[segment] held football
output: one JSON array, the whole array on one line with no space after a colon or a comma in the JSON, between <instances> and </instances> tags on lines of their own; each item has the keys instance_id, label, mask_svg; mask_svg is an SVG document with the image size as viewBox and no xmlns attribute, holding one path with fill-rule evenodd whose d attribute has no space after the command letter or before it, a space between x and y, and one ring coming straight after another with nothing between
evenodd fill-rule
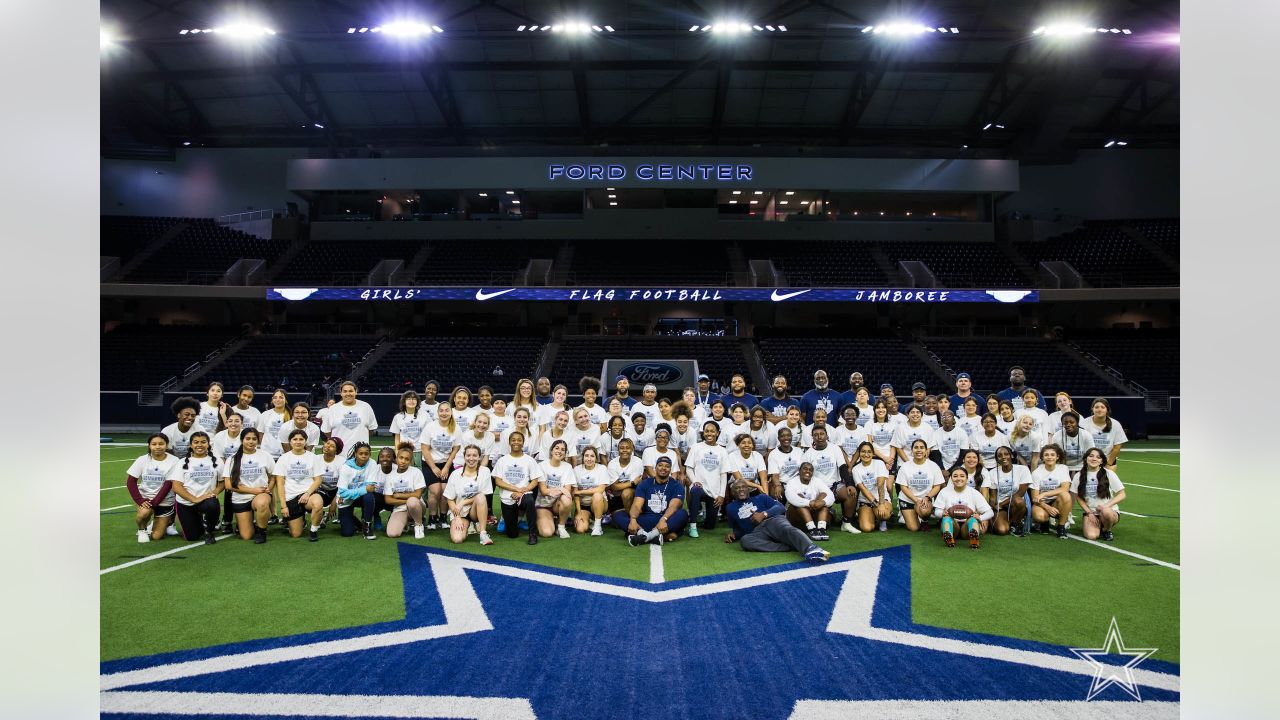
<instances>
[{"instance_id":1,"label":"held football","mask_svg":"<svg viewBox=\"0 0 1280 720\"><path fill-rule=\"evenodd\" d=\"M960 521L967 521L972 515L972 510L966 506L957 504L947 508L947 513L953 520Z\"/></svg>"}]
</instances>

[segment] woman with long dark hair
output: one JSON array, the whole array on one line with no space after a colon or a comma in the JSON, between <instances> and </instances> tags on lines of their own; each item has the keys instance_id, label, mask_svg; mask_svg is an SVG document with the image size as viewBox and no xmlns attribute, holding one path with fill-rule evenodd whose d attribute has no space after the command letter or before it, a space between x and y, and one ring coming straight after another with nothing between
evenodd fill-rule
<instances>
[{"instance_id":1,"label":"woman with long dark hair","mask_svg":"<svg viewBox=\"0 0 1280 720\"><path fill-rule=\"evenodd\" d=\"M995 451L996 464L994 468L984 470L984 478L981 487L995 512L992 522L992 532L997 535L1005 535L1011 533L1016 536L1022 536L1026 509L1024 497L1032 481L1031 472L1026 466L1015 463L1013 451L1006 446L1000 446Z\"/></svg>"},{"instance_id":2,"label":"woman with long dark hair","mask_svg":"<svg viewBox=\"0 0 1280 720\"><path fill-rule=\"evenodd\" d=\"M223 488L219 480L217 459L211 455L209 435L202 430L194 433L190 438L190 452L186 458L171 469L169 479L176 498L176 510L181 530L185 539L192 541L203 537L205 544L214 544L220 507L217 499Z\"/></svg>"},{"instance_id":3,"label":"woman with long dark hair","mask_svg":"<svg viewBox=\"0 0 1280 720\"><path fill-rule=\"evenodd\" d=\"M1057 519L1057 537L1065 539L1067 535L1067 524L1071 518L1072 501L1070 489L1071 483L1067 468L1059 462L1062 457L1062 449L1052 443L1041 450L1042 465L1033 471L1031 487L1032 503L1031 510L1033 523L1039 524L1041 533L1048 533L1050 519Z\"/></svg>"},{"instance_id":4,"label":"woman with long dark hair","mask_svg":"<svg viewBox=\"0 0 1280 720\"><path fill-rule=\"evenodd\" d=\"M1084 467L1072 487L1072 496L1083 511L1083 536L1089 540L1101 539L1108 542L1114 539L1112 529L1119 521L1118 504L1125 499L1125 489L1116 473L1106 468L1106 458L1101 449L1096 447L1088 450L1084 457Z\"/></svg>"},{"instance_id":5,"label":"woman with long dark hair","mask_svg":"<svg viewBox=\"0 0 1280 720\"><path fill-rule=\"evenodd\" d=\"M975 489L968 484L969 476L962 466L957 465L951 469L949 477L950 483L943 487L937 495L934 510L934 516L940 519L940 530L945 543L949 547L954 547L957 524L962 523L972 549L978 549L980 545L980 536L985 528L985 523L993 517L994 513L986 499Z\"/></svg>"},{"instance_id":6,"label":"woman with long dark hair","mask_svg":"<svg viewBox=\"0 0 1280 720\"><path fill-rule=\"evenodd\" d=\"M319 526L324 508L324 499L316 492L320 486L322 470L321 460L306 447L307 439L306 430L294 428L287 437L289 450L277 460L273 471L278 503L285 508L285 519L290 535L295 538L301 537L306 516L310 514L311 522L309 534L309 542L317 542Z\"/></svg>"},{"instance_id":7,"label":"woman with long dark hair","mask_svg":"<svg viewBox=\"0 0 1280 720\"><path fill-rule=\"evenodd\" d=\"M169 477L174 467L181 464L181 460L168 452L169 440L164 433L152 433L147 440L148 452L134 460L126 472L126 486L137 507L135 522L137 526L137 539L139 543L161 540L174 519L174 498Z\"/></svg>"},{"instance_id":8,"label":"woman with long dark hair","mask_svg":"<svg viewBox=\"0 0 1280 720\"><path fill-rule=\"evenodd\" d=\"M1098 397L1091 403L1092 417L1083 423L1083 430L1092 434L1094 446L1103 452L1107 460L1107 466L1112 468L1116 465L1121 448L1129 440L1120 422L1111 417L1111 411L1109 402L1106 398Z\"/></svg>"},{"instance_id":9,"label":"woman with long dark hair","mask_svg":"<svg viewBox=\"0 0 1280 720\"><path fill-rule=\"evenodd\" d=\"M223 476L229 498L227 503L234 515L237 530L242 540L252 540L256 544L266 543L266 533L271 512L271 480L274 467L274 462L269 453L259 448L261 433L255 428L247 428L241 434L241 441L237 450L224 465Z\"/></svg>"}]
</instances>

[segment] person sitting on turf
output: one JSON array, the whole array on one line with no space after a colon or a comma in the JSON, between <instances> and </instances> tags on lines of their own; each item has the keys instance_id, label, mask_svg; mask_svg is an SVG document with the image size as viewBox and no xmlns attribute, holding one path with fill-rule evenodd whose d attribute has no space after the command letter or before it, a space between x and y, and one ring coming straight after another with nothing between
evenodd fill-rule
<instances>
[{"instance_id":1,"label":"person sitting on turf","mask_svg":"<svg viewBox=\"0 0 1280 720\"><path fill-rule=\"evenodd\" d=\"M864 440L855 450L855 461L850 468L850 482L836 490L836 496L842 503L843 520L841 530L853 534L861 532L870 532L878 526L881 533L887 530L887 521L892 513L892 502L889 488L890 474L883 461L877 457L872 442ZM851 519L855 517L855 509L858 523L857 527L852 526Z\"/></svg>"},{"instance_id":2,"label":"person sitting on turf","mask_svg":"<svg viewBox=\"0 0 1280 720\"><path fill-rule=\"evenodd\" d=\"M547 459L540 463L542 477L539 481L536 502L536 526L539 536L545 538L557 535L562 539L569 539L566 524L574 508L572 489L575 480L574 469L568 460L568 442L563 439L555 439L549 446ZM561 413L557 413L557 423L559 422Z\"/></svg>"},{"instance_id":3,"label":"person sitting on turf","mask_svg":"<svg viewBox=\"0 0 1280 720\"><path fill-rule=\"evenodd\" d=\"M605 520L606 524L610 523L612 513L631 507L635 489L644 476L644 468L642 462L634 456L634 442L629 438L625 438L617 444L618 456L610 461L607 466L611 482L606 492L606 497L609 503Z\"/></svg>"},{"instance_id":4,"label":"person sitting on turf","mask_svg":"<svg viewBox=\"0 0 1280 720\"><path fill-rule=\"evenodd\" d=\"M1057 518L1057 534L1059 538L1065 539L1067 535L1067 524L1071 519L1072 503L1070 492L1070 477L1066 466L1059 464L1062 454L1061 448L1054 443L1041 449L1042 464L1032 472L1031 488L1032 502L1031 510L1033 523L1039 523L1041 533L1048 533L1050 519Z\"/></svg>"},{"instance_id":5,"label":"person sitting on turf","mask_svg":"<svg viewBox=\"0 0 1280 720\"><path fill-rule=\"evenodd\" d=\"M1118 504L1125 499L1125 489L1115 471L1105 468L1107 458L1100 448L1091 448L1085 453L1084 468L1077 478L1071 494L1083 511L1083 534L1086 539L1110 541L1114 539L1111 529L1119 520Z\"/></svg>"},{"instance_id":6,"label":"person sitting on turf","mask_svg":"<svg viewBox=\"0 0 1280 720\"><path fill-rule=\"evenodd\" d=\"M811 538L787 521L783 505L763 492L752 496L753 486L745 481L735 480L730 487L732 499L727 506L728 517L732 530L725 537L725 543L739 542L744 551L759 552L799 552L808 562L821 563L828 559L829 553L816 546Z\"/></svg>"},{"instance_id":7,"label":"person sitting on turf","mask_svg":"<svg viewBox=\"0 0 1280 720\"><path fill-rule=\"evenodd\" d=\"M402 443L396 450L396 468L386 477L383 491L384 499L391 513L386 525L386 533L388 537L395 538L401 535L409 519L413 521L414 538L421 539L425 537L424 517L426 510L426 504L422 498L427 486L423 471L413 465L414 450L412 443Z\"/></svg>"},{"instance_id":8,"label":"person sitting on turf","mask_svg":"<svg viewBox=\"0 0 1280 720\"><path fill-rule=\"evenodd\" d=\"M997 535L1005 535L1011 532L1016 536L1022 536L1026 508L1024 496L1031 483L1031 473L1027 466L1015 464L1013 451L1008 446L1001 446L996 449L996 468L984 471L982 487L989 503L993 505L995 513L992 523L992 532Z\"/></svg>"},{"instance_id":9,"label":"person sitting on turf","mask_svg":"<svg viewBox=\"0 0 1280 720\"><path fill-rule=\"evenodd\" d=\"M493 492L490 469L482 465L483 453L477 445L469 444L462 450L463 465L453 470L442 493L453 518L449 529L451 541L455 544L463 543L472 526L479 528L479 540L481 545L489 545L493 543L487 531L488 508L484 499Z\"/></svg>"},{"instance_id":10,"label":"person sitting on turf","mask_svg":"<svg viewBox=\"0 0 1280 720\"><path fill-rule=\"evenodd\" d=\"M936 518L940 518L940 528L944 541L948 547L955 547L956 522L963 522L972 549L978 549L980 545L980 535L983 522L991 519L994 513L986 499L975 489L968 485L969 475L963 466L957 465L950 470L950 483L941 489L937 495L933 513Z\"/></svg>"},{"instance_id":11,"label":"person sitting on turf","mask_svg":"<svg viewBox=\"0 0 1280 720\"><path fill-rule=\"evenodd\" d=\"M358 529L368 541L375 539L375 520L385 504L380 483L383 476L373 471L380 466L385 466L385 473L390 473L394 460L394 451L385 446L379 453L378 463L371 463L371 448L368 443L356 442L352 450L351 456L340 469L338 483L340 532L342 537L353 537ZM357 523L354 512L357 502L362 510L361 521Z\"/></svg>"},{"instance_id":12,"label":"person sitting on turf","mask_svg":"<svg viewBox=\"0 0 1280 720\"><path fill-rule=\"evenodd\" d=\"M661 544L675 541L688 522L689 516L684 508L685 490L682 483L671 478L672 466L669 458L662 456L655 461L655 477L646 477L635 490L635 495L629 510L616 512L613 517L614 524L626 532L629 544L636 546L649 543Z\"/></svg>"},{"instance_id":13,"label":"person sitting on turf","mask_svg":"<svg viewBox=\"0 0 1280 720\"><path fill-rule=\"evenodd\" d=\"M932 515L933 507L932 500L938 494L945 482L940 468L928 458L928 442L922 439L916 439L910 444L911 460L902 463L896 473L896 483L899 487L899 507L905 526L912 532L923 530L925 519Z\"/></svg>"},{"instance_id":14,"label":"person sitting on turf","mask_svg":"<svg viewBox=\"0 0 1280 720\"><path fill-rule=\"evenodd\" d=\"M304 516L309 512L311 517L309 541L318 542L319 523L324 509L324 500L317 491L322 481L322 460L307 449L308 433L301 429L292 429L286 438L290 449L279 458L273 470L279 503L285 510L284 518L291 536L297 538L302 536Z\"/></svg>"},{"instance_id":15,"label":"person sitting on turf","mask_svg":"<svg viewBox=\"0 0 1280 720\"><path fill-rule=\"evenodd\" d=\"M172 485L168 477L175 466L181 463L180 459L168 453L169 439L164 433L153 433L147 440L148 453L135 459L126 473L126 486L137 507L135 519L137 527L137 539L139 543L162 540L174 517L174 498L171 493Z\"/></svg>"},{"instance_id":16,"label":"person sitting on turf","mask_svg":"<svg viewBox=\"0 0 1280 720\"><path fill-rule=\"evenodd\" d=\"M828 485L821 480L814 478L814 464L808 461L800 462L797 480L787 484L784 490L787 506L786 514L789 521L798 527L804 527L809 538L816 541L829 540L827 525L830 519L830 508L835 502L834 494ZM816 432L825 434L825 430L819 427Z\"/></svg>"},{"instance_id":17,"label":"person sitting on turf","mask_svg":"<svg viewBox=\"0 0 1280 720\"><path fill-rule=\"evenodd\" d=\"M492 481L501 490L500 497L503 518L499 531L505 533L508 538L516 538L520 531L520 514L524 513L529 534L527 543L534 546L538 541L535 512L536 483L542 476L542 471L538 463L524 452L525 437L523 432L514 429L507 435L510 451L496 462L492 472Z\"/></svg>"},{"instance_id":18,"label":"person sitting on turf","mask_svg":"<svg viewBox=\"0 0 1280 720\"><path fill-rule=\"evenodd\" d=\"M603 534L601 522L607 511L608 501L605 493L610 481L610 476L606 466L598 462L600 455L596 447L588 446L582 449L579 461L574 470L573 494L577 503L577 512L575 516L575 528L579 534L585 534L590 526L592 536L599 536Z\"/></svg>"},{"instance_id":19,"label":"person sitting on turf","mask_svg":"<svg viewBox=\"0 0 1280 720\"><path fill-rule=\"evenodd\" d=\"M265 543L269 517L271 513L271 481L274 463L268 452L259 449L261 433L251 426L240 433L240 446L224 466L223 473L225 488L229 496L228 502L234 514L237 529L241 538L259 544Z\"/></svg>"}]
</instances>

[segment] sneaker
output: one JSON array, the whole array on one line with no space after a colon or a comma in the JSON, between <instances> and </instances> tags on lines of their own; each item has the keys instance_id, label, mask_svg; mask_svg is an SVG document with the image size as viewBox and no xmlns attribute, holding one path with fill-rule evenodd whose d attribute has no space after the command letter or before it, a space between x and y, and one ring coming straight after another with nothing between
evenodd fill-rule
<instances>
[{"instance_id":1,"label":"sneaker","mask_svg":"<svg viewBox=\"0 0 1280 720\"><path fill-rule=\"evenodd\" d=\"M317 542L319 538L318 535L318 531L314 530L309 530L308 534L308 538L309 542Z\"/></svg>"},{"instance_id":2,"label":"sneaker","mask_svg":"<svg viewBox=\"0 0 1280 720\"><path fill-rule=\"evenodd\" d=\"M649 542L654 543L659 546L663 545L665 539L663 534L659 533L654 535L654 539Z\"/></svg>"},{"instance_id":3,"label":"sneaker","mask_svg":"<svg viewBox=\"0 0 1280 720\"><path fill-rule=\"evenodd\" d=\"M519 523L519 527L521 531L528 531L529 527L526 520L521 520Z\"/></svg>"},{"instance_id":4,"label":"sneaker","mask_svg":"<svg viewBox=\"0 0 1280 720\"><path fill-rule=\"evenodd\" d=\"M425 529L420 525L414 527L414 535L415 539L423 539L425 536Z\"/></svg>"},{"instance_id":5,"label":"sneaker","mask_svg":"<svg viewBox=\"0 0 1280 720\"><path fill-rule=\"evenodd\" d=\"M980 548L980 543L979 534L975 531L971 531L969 534L969 542L970 548L975 550Z\"/></svg>"},{"instance_id":6,"label":"sneaker","mask_svg":"<svg viewBox=\"0 0 1280 720\"><path fill-rule=\"evenodd\" d=\"M1016 537L1024 537L1025 533L1021 524L1015 524L1010 529L1010 533Z\"/></svg>"},{"instance_id":7,"label":"sneaker","mask_svg":"<svg viewBox=\"0 0 1280 720\"><path fill-rule=\"evenodd\" d=\"M887 521L880 521L878 528L878 532L887 532Z\"/></svg>"},{"instance_id":8,"label":"sneaker","mask_svg":"<svg viewBox=\"0 0 1280 720\"><path fill-rule=\"evenodd\" d=\"M499 523L498 518L491 515L487 519L487 527L496 527Z\"/></svg>"},{"instance_id":9,"label":"sneaker","mask_svg":"<svg viewBox=\"0 0 1280 720\"><path fill-rule=\"evenodd\" d=\"M818 528L819 538L820 541L829 541L830 537L826 529L824 528Z\"/></svg>"},{"instance_id":10,"label":"sneaker","mask_svg":"<svg viewBox=\"0 0 1280 720\"><path fill-rule=\"evenodd\" d=\"M437 523L433 516L427 523L425 529L434 531L434 530L438 529ZM415 531L415 537L421 537L421 535L417 535ZM417 531L417 528L414 529Z\"/></svg>"},{"instance_id":11,"label":"sneaker","mask_svg":"<svg viewBox=\"0 0 1280 720\"><path fill-rule=\"evenodd\" d=\"M628 544L634 547L642 545L648 541L645 535L638 534L627 535Z\"/></svg>"},{"instance_id":12,"label":"sneaker","mask_svg":"<svg viewBox=\"0 0 1280 720\"><path fill-rule=\"evenodd\" d=\"M1065 525L1060 525L1057 529L1057 537L1060 539L1066 539L1068 535L1067 533L1067 529Z\"/></svg>"},{"instance_id":13,"label":"sneaker","mask_svg":"<svg viewBox=\"0 0 1280 720\"><path fill-rule=\"evenodd\" d=\"M829 553L816 547L815 547L804 554L804 559L809 562L815 564L825 563L829 557Z\"/></svg>"},{"instance_id":14,"label":"sneaker","mask_svg":"<svg viewBox=\"0 0 1280 720\"><path fill-rule=\"evenodd\" d=\"M529 534L527 544L530 545L534 545L538 544L538 537L536 533Z\"/></svg>"},{"instance_id":15,"label":"sneaker","mask_svg":"<svg viewBox=\"0 0 1280 720\"><path fill-rule=\"evenodd\" d=\"M492 545L493 541L487 531L479 531L479 541L482 546Z\"/></svg>"},{"instance_id":16,"label":"sneaker","mask_svg":"<svg viewBox=\"0 0 1280 720\"><path fill-rule=\"evenodd\" d=\"M366 540L372 540L376 538L372 525L369 523L363 523L362 532L363 530L363 535Z\"/></svg>"},{"instance_id":17,"label":"sneaker","mask_svg":"<svg viewBox=\"0 0 1280 720\"><path fill-rule=\"evenodd\" d=\"M601 525L598 523L593 526L593 528L591 531L591 536L601 536L604 534Z\"/></svg>"},{"instance_id":18,"label":"sneaker","mask_svg":"<svg viewBox=\"0 0 1280 720\"><path fill-rule=\"evenodd\" d=\"M496 526L496 532L501 533L505 533L505 519L499 519Z\"/></svg>"},{"instance_id":19,"label":"sneaker","mask_svg":"<svg viewBox=\"0 0 1280 720\"><path fill-rule=\"evenodd\" d=\"M148 531L141 529L137 531L137 543L145 543L150 542L151 539Z\"/></svg>"},{"instance_id":20,"label":"sneaker","mask_svg":"<svg viewBox=\"0 0 1280 720\"><path fill-rule=\"evenodd\" d=\"M167 528L166 526L165 535L168 536L178 536L179 534L178 530L171 523Z\"/></svg>"},{"instance_id":21,"label":"sneaker","mask_svg":"<svg viewBox=\"0 0 1280 720\"><path fill-rule=\"evenodd\" d=\"M945 543L947 547L955 547L955 540L953 534L948 532L943 532L943 538Z\"/></svg>"},{"instance_id":22,"label":"sneaker","mask_svg":"<svg viewBox=\"0 0 1280 720\"><path fill-rule=\"evenodd\" d=\"M477 527L475 522L469 523L467 534L469 535L473 535L477 534Z\"/></svg>"},{"instance_id":23,"label":"sneaker","mask_svg":"<svg viewBox=\"0 0 1280 720\"><path fill-rule=\"evenodd\" d=\"M842 522L840 529L841 531L852 534L860 534L861 532L859 528L848 522Z\"/></svg>"},{"instance_id":24,"label":"sneaker","mask_svg":"<svg viewBox=\"0 0 1280 720\"><path fill-rule=\"evenodd\" d=\"M268 520L268 526L276 525L280 524L281 520L279 516L273 515Z\"/></svg>"},{"instance_id":25,"label":"sneaker","mask_svg":"<svg viewBox=\"0 0 1280 720\"><path fill-rule=\"evenodd\" d=\"M807 536L812 540L815 541L819 540L821 536L818 530L815 528L813 529L809 529L805 531Z\"/></svg>"},{"instance_id":26,"label":"sneaker","mask_svg":"<svg viewBox=\"0 0 1280 720\"><path fill-rule=\"evenodd\" d=\"M204 536L204 544L209 545L216 544L216 539L214 534L210 532L206 532Z\"/></svg>"},{"instance_id":27,"label":"sneaker","mask_svg":"<svg viewBox=\"0 0 1280 720\"><path fill-rule=\"evenodd\" d=\"M263 544L267 542L267 536L265 528L255 528L253 540L253 544Z\"/></svg>"},{"instance_id":28,"label":"sneaker","mask_svg":"<svg viewBox=\"0 0 1280 720\"><path fill-rule=\"evenodd\" d=\"M566 526L560 525L557 529L557 534L560 539L569 539L570 535L567 531Z\"/></svg>"},{"instance_id":29,"label":"sneaker","mask_svg":"<svg viewBox=\"0 0 1280 720\"><path fill-rule=\"evenodd\" d=\"M1114 537L1112 532L1108 530L1101 532L1100 538L1104 541L1109 541L1107 542L1113 541Z\"/></svg>"},{"instance_id":30,"label":"sneaker","mask_svg":"<svg viewBox=\"0 0 1280 720\"><path fill-rule=\"evenodd\" d=\"M612 519L611 515L607 514L600 519L600 523L603 525L612 525Z\"/></svg>"},{"instance_id":31,"label":"sneaker","mask_svg":"<svg viewBox=\"0 0 1280 720\"><path fill-rule=\"evenodd\" d=\"M688 533L689 537L695 539L699 537L699 533L698 528L696 524L692 524L689 526Z\"/></svg>"}]
</instances>

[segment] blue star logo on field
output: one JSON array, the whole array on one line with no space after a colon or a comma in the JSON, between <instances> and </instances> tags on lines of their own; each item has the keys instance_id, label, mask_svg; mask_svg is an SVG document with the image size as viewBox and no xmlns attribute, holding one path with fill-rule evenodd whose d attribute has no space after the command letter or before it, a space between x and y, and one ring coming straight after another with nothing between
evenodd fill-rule
<instances>
[{"instance_id":1,"label":"blue star logo on field","mask_svg":"<svg viewBox=\"0 0 1280 720\"><path fill-rule=\"evenodd\" d=\"M1177 718L1180 684L1177 665L1150 661L1146 669L1128 668L1133 684L1145 686L1147 699L1078 700L1095 667L1065 647L913 624L909 547L836 557L823 566L797 564L669 583L622 580L403 544L399 546L407 616L401 621L110 662L101 665L100 711L111 716L224 715L611 720L615 718L797 719L954 717L987 719L1004 715L1086 718ZM956 612L975 612L970 602Z\"/></svg>"},{"instance_id":2,"label":"blue star logo on field","mask_svg":"<svg viewBox=\"0 0 1280 720\"><path fill-rule=\"evenodd\" d=\"M1112 684L1117 685L1136 700L1141 700L1139 683L1135 681L1134 672L1137 666L1154 654L1159 648L1133 648L1125 646L1115 617L1112 617L1102 648L1071 648L1072 653L1092 664L1096 671L1086 699L1091 700ZM1112 655L1128 656L1129 660L1122 667L1103 662L1099 658Z\"/></svg>"}]
</instances>

